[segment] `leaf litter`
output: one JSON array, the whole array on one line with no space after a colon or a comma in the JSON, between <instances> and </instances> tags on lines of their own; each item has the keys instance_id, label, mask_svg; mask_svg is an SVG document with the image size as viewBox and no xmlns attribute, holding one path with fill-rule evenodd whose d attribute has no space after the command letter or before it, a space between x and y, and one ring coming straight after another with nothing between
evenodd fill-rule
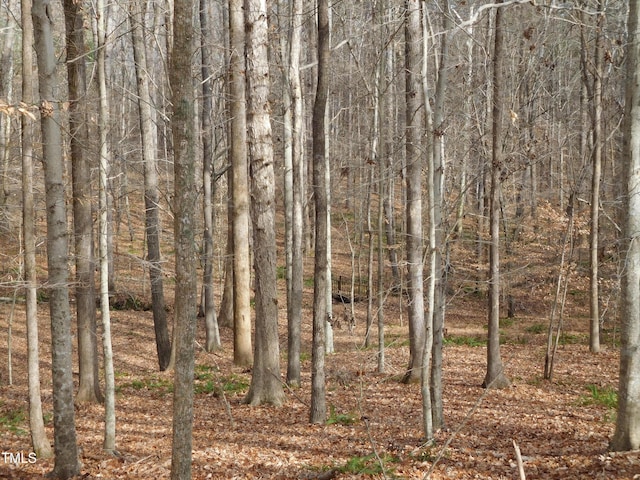
<instances>
[{"instance_id":1,"label":"leaf litter","mask_svg":"<svg viewBox=\"0 0 640 480\"><path fill-rule=\"evenodd\" d=\"M337 420L321 426L308 424L310 361L304 361L302 387L287 390L287 402L281 409L269 406L249 407L242 402L245 391L234 391L223 396L203 393L195 395L193 443L193 479L321 478L328 471L335 478L423 478L438 457L431 479L510 479L518 477L513 440L519 445L527 478L562 479L566 478L631 479L640 475L639 453L613 454L606 449L614 427L614 411L600 404L581 401L589 394L588 384L615 389L617 382L618 349L608 348L594 357L584 345L571 344L560 347L556 373L552 383L541 379L544 346L539 342L502 345L505 370L513 384L511 388L487 392L481 388L487 351L483 346L446 345L444 352L444 388L445 428L437 433L434 445L424 445L421 431L419 386L399 383L408 358L408 346L389 347L387 373L376 373L376 349L360 347L361 324L352 332L336 331L336 353L327 357L327 403ZM111 457L102 452L103 409L99 405L76 405L77 440L82 448L83 478L169 478L171 460L171 373L157 373L150 315L145 312L116 312L113 328L117 393L117 447L122 457ZM23 334L20 320L14 323L13 356L14 385L2 384L0 412L26 411L27 392ZM231 373L250 382L250 374L232 365L230 347L213 354L198 350L195 363L211 367L221 377ZM4 478L38 478L52 469L52 460L39 459L36 463L9 464L0 462L0 474ZM1 426L0 437L4 452L31 452L26 419L18 430ZM52 438L51 378L45 353L42 359L42 395L48 435ZM345 468L377 453L385 468L371 467L372 473ZM450 315L447 335L455 334L458 321L464 330L475 320ZM48 336L45 315L41 322L43 342ZM224 345L231 345L230 331L222 330ZM391 325L388 332L400 334L405 327ZM131 346L130 332L136 332L136 347ZM0 350L6 360L6 342Z\"/></svg>"}]
</instances>

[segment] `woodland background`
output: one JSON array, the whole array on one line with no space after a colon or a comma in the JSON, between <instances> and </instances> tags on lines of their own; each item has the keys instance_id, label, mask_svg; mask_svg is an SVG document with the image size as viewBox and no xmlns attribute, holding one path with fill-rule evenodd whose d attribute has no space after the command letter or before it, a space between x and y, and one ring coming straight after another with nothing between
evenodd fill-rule
<instances>
[{"instance_id":1,"label":"woodland background","mask_svg":"<svg viewBox=\"0 0 640 480\"><path fill-rule=\"evenodd\" d=\"M227 291L254 251L233 251L233 228L239 205L231 180L237 143L234 139L233 51L228 2L202 1L192 12L197 53L192 58L198 292L202 292L195 347L193 478L516 478L518 465L512 440L521 447L526 478L636 478L640 473L638 453L611 453L606 450L614 428L621 328L618 307L623 254L620 252L626 1L516 2L503 6L504 52L500 88L495 88L495 8L473 1L420 2L422 60L413 66L421 74L421 117L417 157L440 159L409 170L406 5L392 0L332 2L330 9L330 61L325 134L331 211L331 300L335 353L327 354L325 421L310 424L315 271L314 101L319 67L317 11L312 2L268 2L268 99L272 135L279 365L283 379L289 366L288 299L292 268L289 236L293 214L285 178L295 167L286 159L298 154L302 273L300 379L282 384L284 406L248 406L243 402L257 368L237 356L232 295ZM173 372L167 368L169 338L159 340L157 318L164 312L171 331L180 284L175 285L175 168L172 93L168 84L173 50L172 2L74 3L75 32L84 32L74 52L59 3L51 4L66 188L76 420L82 473L90 478L168 478L171 468ZM3 0L0 19L0 448L7 452L30 452L27 394L27 334L22 213L25 211L21 142L25 122L36 120L38 103L24 100L21 5ZM438 230L444 424L427 443L420 418L422 410L420 385L405 382L412 349L408 326L412 301L408 277L408 186L417 179L426 205L434 205L427 179L440 178L440 217L436 225L423 209L425 239L432 224ZM74 138L85 160L90 247L98 255L98 227L106 215L107 281L113 341L117 451L103 452L104 409L100 397L104 379L102 355L95 355L96 374L83 389L77 344L83 329L75 324L80 309L78 183L73 188ZM51 438L53 402L47 265L46 186L37 135L33 179L44 432ZM512 386L499 390L481 388L487 365L491 180L498 178L501 278L499 332L504 370ZM35 464L2 464L0 473L8 478L33 478L54 468L53 460L41 458ZM493 112L498 96L503 105L500 164L493 161ZM292 139L293 72L300 82L299 143ZM73 74L68 65L83 59L81 101L70 94ZM85 308L105 312L98 277ZM251 312L256 312L255 272L243 292ZM105 189L100 189L101 161L109 159ZM156 212L156 244L150 235L149 211ZM94 352L105 334L99 312ZM420 245L419 255L428 265L429 245ZM152 281L161 276L163 305ZM246 165L247 184L254 182L256 170Z\"/></svg>"}]
</instances>

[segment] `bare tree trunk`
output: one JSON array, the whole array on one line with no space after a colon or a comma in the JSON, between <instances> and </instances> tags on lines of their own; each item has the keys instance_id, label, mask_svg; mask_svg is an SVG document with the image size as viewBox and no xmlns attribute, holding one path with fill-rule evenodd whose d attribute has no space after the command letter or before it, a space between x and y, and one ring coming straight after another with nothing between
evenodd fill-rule
<instances>
[{"instance_id":1,"label":"bare tree trunk","mask_svg":"<svg viewBox=\"0 0 640 480\"><path fill-rule=\"evenodd\" d=\"M197 318L197 283L195 239L197 200L197 191L195 183L195 109L194 86L192 82L192 58L195 53L193 16L194 0L174 0L173 44L169 67L169 77L172 96L173 113L171 118L174 153L174 183L175 187L174 202L174 236L176 280L175 305L175 364L173 406L173 426L171 480L183 480L191 478L194 382L194 348Z\"/></svg>"},{"instance_id":2,"label":"bare tree trunk","mask_svg":"<svg viewBox=\"0 0 640 480\"><path fill-rule=\"evenodd\" d=\"M318 0L318 75L316 95L313 110L312 126L313 130L313 188L315 211L315 248L314 271L313 328L312 353L312 386L310 416L310 423L323 423L326 419L325 353L327 313L327 290L331 288L327 283L327 233L328 229L327 204L326 165L325 152L326 144L326 112L329 82L329 9L328 0Z\"/></svg>"},{"instance_id":3,"label":"bare tree trunk","mask_svg":"<svg viewBox=\"0 0 640 480\"><path fill-rule=\"evenodd\" d=\"M325 292L326 310L327 312L325 326L325 353L330 354L335 352L334 342L333 321L333 304L331 291L332 279L332 232L331 199L331 167L330 144L330 117L329 108L325 106L325 114L324 131L325 145L324 156L325 164L324 169L325 181L326 208L325 212L326 218L326 287ZM331 51L332 10L329 5L328 12L328 23L326 47L329 52ZM328 86L327 88L327 100L328 98ZM327 74L330 72L327 67Z\"/></svg>"},{"instance_id":4,"label":"bare tree trunk","mask_svg":"<svg viewBox=\"0 0 640 480\"><path fill-rule=\"evenodd\" d=\"M62 135L59 107L61 103L55 94L59 91L57 73L57 58L54 50L52 17L48 14L48 4L42 0L35 0L32 5L32 12L35 36L35 50L37 55L43 152L46 192L47 238L47 262L49 277L49 306L51 323L54 437L55 462L52 476L63 479L71 478L80 472L76 435L73 395L71 324L69 299L68 234L63 174Z\"/></svg>"},{"instance_id":5,"label":"bare tree trunk","mask_svg":"<svg viewBox=\"0 0 640 480\"><path fill-rule=\"evenodd\" d=\"M487 158L490 149L488 132L493 104L493 92L489 81L484 91L484 100L481 111L477 115L479 119L477 128L478 134L476 141L480 146L482 152L478 160L478 176L476 182L477 218L476 239L476 264L482 265L487 263L488 249L487 235L489 214L489 171ZM481 293L485 292L486 277L482 268L477 268L476 291ZM490 32L494 29L495 15L489 14L486 18L486 31ZM478 48L487 52L491 51L492 35L486 35L486 42Z\"/></svg>"},{"instance_id":6,"label":"bare tree trunk","mask_svg":"<svg viewBox=\"0 0 640 480\"><path fill-rule=\"evenodd\" d=\"M484 388L503 388L509 386L510 382L504 373L500 352L499 335L500 283L500 260L499 256L500 242L500 193L503 156L502 146L503 142L502 127L504 112L503 71L503 65L506 52L504 43L503 18L502 8L497 8L495 16L495 26L493 74L492 149L491 181L490 196L490 230L491 236L489 254L489 305L488 326L487 371L483 384Z\"/></svg>"},{"instance_id":7,"label":"bare tree trunk","mask_svg":"<svg viewBox=\"0 0 640 480\"><path fill-rule=\"evenodd\" d=\"M431 378L430 389L433 430L439 430L444 424L442 385L443 338L446 300L446 271L443 259L443 253L447 247L445 243L445 227L443 218L445 157L444 153L445 145L445 116L444 111L446 90L448 85L449 55L449 34L441 36L441 46L435 94L434 109L434 114L432 178L433 184L427 187L433 191L429 196L432 202L429 207L433 212L429 215L434 224L430 228L430 248L433 256L430 275L433 279L433 305L429 305L430 317L427 321L432 324L432 361L430 373ZM442 2L443 28L445 32L451 31L453 24L448 0Z\"/></svg>"},{"instance_id":8,"label":"bare tree trunk","mask_svg":"<svg viewBox=\"0 0 640 480\"><path fill-rule=\"evenodd\" d=\"M44 425L40 384L38 327L37 308L37 285L36 240L33 167L34 121L26 115L21 115L22 171L23 225L24 275L26 290L26 322L28 357L29 421L33 450L39 458L50 458L53 452L45 431ZM22 102L27 105L34 105L33 30L30 0L21 0L22 38Z\"/></svg>"},{"instance_id":9,"label":"bare tree trunk","mask_svg":"<svg viewBox=\"0 0 640 480\"><path fill-rule=\"evenodd\" d=\"M93 239L93 229L91 175L92 166L85 153L89 138L86 110L87 105L85 71L85 60L84 19L82 5L71 0L65 0L64 5L67 53L67 74L69 89L69 115L70 147L72 171L75 262L76 283L75 288L78 343L79 385L75 402L97 403L103 400L100 389L96 326L95 269Z\"/></svg>"},{"instance_id":10,"label":"bare tree trunk","mask_svg":"<svg viewBox=\"0 0 640 480\"><path fill-rule=\"evenodd\" d=\"M383 141L381 146L384 158L386 175L385 181L386 185L384 189L385 193L383 201L386 244L388 251L388 258L391 266L392 280L391 288L399 290L401 281L398 257L398 248L396 236L395 199L395 182L396 182L393 141L395 130L397 112L395 106L395 96L393 95L395 54L393 44L386 44L384 55L384 86L386 95L383 95L383 105L380 109L384 119L381 123ZM391 34L389 24L395 20L394 8L386 8L388 18L385 22L386 40Z\"/></svg>"},{"instance_id":11,"label":"bare tree trunk","mask_svg":"<svg viewBox=\"0 0 640 480\"><path fill-rule=\"evenodd\" d=\"M378 253L377 260L378 268L376 274L378 286L376 293L377 300L378 346L378 373L384 373L385 367L384 322L384 304L385 296L384 273L384 238L385 232L384 219L385 201L389 200L386 192L387 180L387 158L391 156L387 141L389 134L388 130L382 126L385 121L390 122L392 118L387 118L388 111L386 107L389 102L386 93L388 85L386 81L387 69L389 65L387 61L390 48L386 44L387 40L385 36L387 32L385 28L380 28L380 62L376 71L376 87L375 91L379 130L379 142L378 149L380 153L377 157L378 191L378 218L377 247ZM378 21L383 25L387 22L386 11L389 2L381 1L375 13L378 17Z\"/></svg>"},{"instance_id":12,"label":"bare tree trunk","mask_svg":"<svg viewBox=\"0 0 640 480\"><path fill-rule=\"evenodd\" d=\"M245 0L247 43L246 60L247 64L248 118L249 146L251 162L252 184L251 192L252 200L251 207L254 238L255 300L255 350L251 385L245 401L252 405L267 403L280 406L284 400L279 361L278 316L276 280L275 189L274 159L269 104L270 83L268 57L268 29L266 0Z\"/></svg>"},{"instance_id":13,"label":"bare tree trunk","mask_svg":"<svg viewBox=\"0 0 640 480\"><path fill-rule=\"evenodd\" d=\"M15 67L13 59L14 47L16 36L17 27L7 25L3 30L2 38L0 42L0 65L2 65L2 71L0 71L0 98L3 98L8 104L12 103L13 91L13 80ZM11 158L11 151L10 147L11 135L11 117L4 115L0 119L0 206L5 206L9 193L8 189L9 171L9 162ZM10 11L15 8L10 0L6 6L6 10Z\"/></svg>"},{"instance_id":14,"label":"bare tree trunk","mask_svg":"<svg viewBox=\"0 0 640 480\"><path fill-rule=\"evenodd\" d=\"M233 290L234 306L234 364L246 366L252 364L251 333L251 316L250 299L251 289L249 239L249 195L248 186L246 104L245 81L244 77L245 65L244 55L245 43L243 0L229 0L230 44L231 50L229 63L230 67L229 78L231 126L230 151L233 176L233 258L234 286Z\"/></svg>"},{"instance_id":15,"label":"bare tree trunk","mask_svg":"<svg viewBox=\"0 0 640 480\"><path fill-rule=\"evenodd\" d=\"M204 245L203 300L203 307L205 319L206 341L205 349L209 352L215 351L221 347L221 343L215 308L213 268L214 242L213 238L214 220L213 197L214 185L214 159L212 119L213 111L213 92L210 66L213 61L209 44L212 34L210 26L210 4L205 0L200 0L200 26L202 89L202 106L201 111L203 162L203 205L204 227L203 241Z\"/></svg>"},{"instance_id":16,"label":"bare tree trunk","mask_svg":"<svg viewBox=\"0 0 640 480\"><path fill-rule=\"evenodd\" d=\"M233 207L229 199L227 214L227 242L224 265L224 279L222 297L218 314L218 324L222 327L233 328L233 286L234 282L233 263ZM229 170L227 174L228 180L228 189L232 190L232 172Z\"/></svg>"},{"instance_id":17,"label":"bare tree trunk","mask_svg":"<svg viewBox=\"0 0 640 480\"><path fill-rule=\"evenodd\" d=\"M374 299L373 295L374 289L373 281L374 275L374 232L371 219L372 209L372 201L374 186L374 166L371 165L367 167L369 173L367 183L366 221L366 231L368 240L367 245L367 284L366 291L370 293L367 297L366 325L364 346L370 347L370 331L372 327L373 319L373 305ZM377 150L378 137L377 128L378 105L374 105L374 120L373 147L371 151L371 156L372 162L379 161Z\"/></svg>"},{"instance_id":18,"label":"bare tree trunk","mask_svg":"<svg viewBox=\"0 0 640 480\"><path fill-rule=\"evenodd\" d=\"M437 171L437 162L441 161L440 150L444 132L440 131L442 122L443 99L435 93L435 109L425 108L425 123L433 133L433 139L431 147L427 149L427 179L426 183L428 243L425 256L428 270L427 275L426 308L424 345L421 366L421 390L423 433L428 442L432 440L434 435L433 412L433 398L432 371L435 310L437 274L437 262L439 258L436 232L439 225L436 218L439 201L438 197L440 188L436 181L440 177ZM424 98L429 98L428 83L428 59L427 54L429 50L428 39L428 12L423 8L422 37L423 42L422 57L422 85ZM442 39L443 49L446 48L446 36ZM440 86L440 79L438 79L437 85Z\"/></svg>"},{"instance_id":19,"label":"bare tree trunk","mask_svg":"<svg viewBox=\"0 0 640 480\"><path fill-rule=\"evenodd\" d=\"M293 231L293 113L290 72L291 68L291 40L295 26L293 19L293 2L279 0L276 4L278 18L281 23L277 26L281 31L290 33L280 35L280 51L282 59L283 81L282 91L283 101L283 182L285 233L284 245L285 265L287 333L287 384L296 386L300 384L299 332L298 325L294 320L294 311L292 303Z\"/></svg>"},{"instance_id":20,"label":"bare tree trunk","mask_svg":"<svg viewBox=\"0 0 640 480\"><path fill-rule=\"evenodd\" d=\"M97 15L97 42L97 76L99 96L98 129L100 142L99 155L99 172L100 182L99 205L99 243L100 265L100 291L104 365L105 387L105 425L103 449L112 454L115 450L115 430L116 426L115 407L115 383L111 337L111 327L109 297L109 274L108 241L109 229L107 195L108 181L110 170L110 154L108 146L109 110L108 95L106 85L106 21L107 11L103 0L98 0L96 5Z\"/></svg>"},{"instance_id":21,"label":"bare tree trunk","mask_svg":"<svg viewBox=\"0 0 640 480\"><path fill-rule=\"evenodd\" d=\"M233 270L233 237L234 233L233 220L234 217L232 196L233 192L233 171L231 167L227 171L227 237L224 267L224 279L222 297L218 314L218 325L221 327L233 328L234 317L233 292L234 279ZM228 74L224 89L227 99L231 93L231 54L225 56L225 68ZM231 52L230 43L230 39L231 35L230 28L225 28L226 33L224 37L225 48L225 52ZM232 141L232 130L230 120L227 120L226 130L229 147L231 147ZM229 8L223 8L223 24L230 27L230 19ZM231 111L231 106L226 100L225 105L225 116L229 119ZM231 163L231 154L229 154L229 163Z\"/></svg>"},{"instance_id":22,"label":"bare tree trunk","mask_svg":"<svg viewBox=\"0 0 640 480\"><path fill-rule=\"evenodd\" d=\"M455 231L459 240L460 240L463 234L463 222L466 204L468 184L467 173L468 165L470 160L473 143L471 137L472 131L473 98L472 91L474 68L473 45L474 47L473 28L473 23L466 28L467 42L466 41L467 53L466 58L467 64L467 68L464 80L464 125L463 130L465 137L467 146L465 154L461 158L459 187L460 191L456 216L456 220ZM473 7L472 5L470 14L473 15Z\"/></svg>"},{"instance_id":23,"label":"bare tree trunk","mask_svg":"<svg viewBox=\"0 0 640 480\"><path fill-rule=\"evenodd\" d=\"M545 361L543 374L543 378L550 380L552 379L555 362L555 356L559 342L562 329L562 319L568 285L569 284L570 268L567 268L566 263L567 251L571 252L573 250L574 206L574 201L575 195L573 191L569 198L567 225L562 244L562 250L558 276L554 301L552 305L550 316L549 326L547 334L547 347L545 355Z\"/></svg>"},{"instance_id":24,"label":"bare tree trunk","mask_svg":"<svg viewBox=\"0 0 640 480\"><path fill-rule=\"evenodd\" d=\"M600 350L600 325L599 302L599 254L598 250L599 236L599 218L600 186L602 167L603 134L602 129L602 78L604 74L603 62L604 48L604 34L602 30L604 26L605 17L603 0L598 0L598 16L596 24L596 38L594 66L593 99L594 112L593 117L593 163L591 197L590 255L590 351L597 354Z\"/></svg>"},{"instance_id":25,"label":"bare tree trunk","mask_svg":"<svg viewBox=\"0 0 640 480\"><path fill-rule=\"evenodd\" d=\"M158 171L155 132L149 83L146 47L144 40L144 22L143 5L130 4L130 9L135 67L138 92L138 106L140 125L144 175L145 228L148 258L156 348L160 371L164 371L168 367L171 355L171 345L168 329L163 286L163 275L161 263L160 238L161 231L159 211Z\"/></svg>"},{"instance_id":26,"label":"bare tree trunk","mask_svg":"<svg viewBox=\"0 0 640 480\"><path fill-rule=\"evenodd\" d=\"M303 269L303 238L304 234L303 203L303 137L304 124L302 91L299 66L300 58L303 11L303 0L293 0L291 11L291 19L292 23L289 44L289 63L287 72L290 90L291 110L291 166L292 170L291 179L291 263L289 298L287 304L288 330L288 357L287 380L289 384L300 385L300 334L302 311Z\"/></svg>"},{"instance_id":27,"label":"bare tree trunk","mask_svg":"<svg viewBox=\"0 0 640 480\"><path fill-rule=\"evenodd\" d=\"M423 268L422 177L422 156L421 139L424 132L421 76L422 48L422 35L420 2L416 0L406 0L405 36L406 88L406 180L407 187L406 212L407 231L406 238L408 273L410 358L408 367L403 380L407 382L417 382L421 379L426 330L424 312Z\"/></svg>"},{"instance_id":28,"label":"bare tree trunk","mask_svg":"<svg viewBox=\"0 0 640 480\"><path fill-rule=\"evenodd\" d=\"M624 137L624 176L625 229L621 251L626 252L625 268L621 287L621 317L622 323L620 365L620 378L618 394L618 407L615 432L611 442L611 449L615 451L627 451L640 449L640 195L638 190L640 185L640 28L640 5L638 0L631 0L627 25L628 33L625 116Z\"/></svg>"}]
</instances>

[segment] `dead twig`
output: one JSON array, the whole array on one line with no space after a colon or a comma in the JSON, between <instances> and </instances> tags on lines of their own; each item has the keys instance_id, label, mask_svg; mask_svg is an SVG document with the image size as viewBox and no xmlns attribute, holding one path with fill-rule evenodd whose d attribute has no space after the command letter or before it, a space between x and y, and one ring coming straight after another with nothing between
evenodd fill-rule
<instances>
[{"instance_id":1,"label":"dead twig","mask_svg":"<svg viewBox=\"0 0 640 480\"><path fill-rule=\"evenodd\" d=\"M516 459L518 467L519 475L520 480L526 480L526 476L525 474L523 462L520 449L518 445L515 440L512 439L513 444L516 456Z\"/></svg>"}]
</instances>

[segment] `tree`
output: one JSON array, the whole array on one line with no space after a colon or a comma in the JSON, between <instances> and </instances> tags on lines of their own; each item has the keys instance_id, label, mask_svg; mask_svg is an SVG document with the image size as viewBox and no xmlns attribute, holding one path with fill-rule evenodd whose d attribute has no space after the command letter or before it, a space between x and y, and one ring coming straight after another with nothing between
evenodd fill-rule
<instances>
[{"instance_id":1,"label":"tree","mask_svg":"<svg viewBox=\"0 0 640 480\"><path fill-rule=\"evenodd\" d=\"M39 458L49 458L53 453L44 426L40 385L37 303L36 233L35 223L33 163L34 121L29 115L21 115L22 177L23 223L24 276L26 293L26 322L28 357L29 421L33 450ZM31 0L21 0L22 38L22 102L27 105L32 105L34 101L33 85L34 81L33 60L33 25L31 17Z\"/></svg>"},{"instance_id":2,"label":"tree","mask_svg":"<svg viewBox=\"0 0 640 480\"><path fill-rule=\"evenodd\" d=\"M432 325L432 359L429 385L431 400L432 426L435 431L444 425L442 395L442 356L446 297L446 273L443 258L443 252L446 247L445 240L445 228L443 216L444 204L443 188L445 177L445 96L448 85L448 72L450 65L449 44L453 22L448 0L443 0L442 5L443 28L445 33L441 39L436 86L434 94L433 123L433 147L431 151L428 177L431 181L427 187L429 203L429 285L427 325Z\"/></svg>"},{"instance_id":3,"label":"tree","mask_svg":"<svg viewBox=\"0 0 640 480\"><path fill-rule=\"evenodd\" d=\"M318 65L316 93L313 109L312 124L313 187L315 213L315 240L312 351L312 386L310 416L310 423L324 423L326 416L325 352L327 313L327 292L330 287L327 282L327 241L328 220L327 211L326 158L326 114L329 80L329 9L328 0L318 0Z\"/></svg>"},{"instance_id":4,"label":"tree","mask_svg":"<svg viewBox=\"0 0 640 480\"><path fill-rule=\"evenodd\" d=\"M171 356L171 344L168 331L163 284L163 275L161 263L160 238L161 230L159 212L158 170L157 159L155 133L148 73L146 48L144 38L143 4L131 3L130 8L131 30L135 65L136 81L138 93L138 109L141 137L142 157L144 169L145 234L147 247L147 257L151 290L153 318L157 352L160 372L168 367Z\"/></svg>"},{"instance_id":5,"label":"tree","mask_svg":"<svg viewBox=\"0 0 640 480\"><path fill-rule=\"evenodd\" d=\"M268 32L266 0L245 0L247 43L246 51L248 106L248 130L251 172L251 210L254 244L255 297L255 346L251 385L245 401L252 405L267 403L280 406L284 399L279 364L278 318L277 297L275 215L275 181L272 136L269 101L270 83L268 57Z\"/></svg>"},{"instance_id":6,"label":"tree","mask_svg":"<svg viewBox=\"0 0 640 480\"><path fill-rule=\"evenodd\" d=\"M624 165L623 175L624 193L624 221L625 225L623 243L621 251L626 253L625 269L622 277L620 306L622 326L621 336L620 375L618 395L618 409L615 432L611 444L611 449L616 451L639 450L640 444L640 205L640 1L630 0L627 27L628 39L626 58L626 94L623 155Z\"/></svg>"},{"instance_id":7,"label":"tree","mask_svg":"<svg viewBox=\"0 0 640 480\"><path fill-rule=\"evenodd\" d=\"M205 348L209 353L221 347L221 343L215 307L213 268L214 243L213 232L214 215L213 202L213 195L215 180L212 118L213 112L213 92L210 66L213 62L209 42L212 35L210 24L210 4L205 0L200 0L200 26L202 89L201 121L202 127L203 183L203 205L204 227L203 239L204 247L203 297L202 301L205 320L206 338Z\"/></svg>"},{"instance_id":8,"label":"tree","mask_svg":"<svg viewBox=\"0 0 640 480\"><path fill-rule=\"evenodd\" d=\"M92 403L101 402L103 398L100 390L96 327L95 269L93 246L93 217L92 213L91 164L86 153L89 137L88 125L86 112L87 98L85 56L86 52L84 36L84 15L82 3L71 0L64 0L67 54L67 74L69 94L69 117L70 151L72 171L75 263L76 284L75 289L78 343L79 383L76 401Z\"/></svg>"},{"instance_id":9,"label":"tree","mask_svg":"<svg viewBox=\"0 0 640 480\"><path fill-rule=\"evenodd\" d=\"M56 95L59 90L57 83L57 60L54 49L53 34L53 22L48 10L48 4L42 0L35 0L32 5L32 14L34 27L35 49L37 57L44 170L46 190L47 250L47 263L49 278L49 305L51 328L51 338L53 394L54 444L55 462L52 476L62 479L68 479L78 474L80 470L76 437L75 418L73 398L72 354L69 295L68 240L67 219L63 175L62 137L60 115L60 102Z\"/></svg>"},{"instance_id":10,"label":"tree","mask_svg":"<svg viewBox=\"0 0 640 480\"><path fill-rule=\"evenodd\" d=\"M109 297L109 257L108 244L109 228L108 205L107 201L108 177L110 173L110 154L108 145L109 104L106 83L106 15L107 11L103 0L98 0L96 4L97 16L96 42L97 48L97 77L99 97L98 128L100 141L99 152L99 239L100 271L100 302L101 308L105 386L105 426L103 447L106 452L113 453L115 449L115 382L111 336L111 327Z\"/></svg>"},{"instance_id":11,"label":"tree","mask_svg":"<svg viewBox=\"0 0 640 480\"><path fill-rule=\"evenodd\" d=\"M291 232L290 273L287 303L288 335L288 352L287 383L294 385L300 385L300 330L302 310L303 272L303 240L304 230L303 207L303 184L304 180L303 163L303 134L304 126L302 88L300 74L300 64L303 4L302 0L294 0L291 4L291 27L290 31L287 79L289 83L291 108L291 211L290 226Z\"/></svg>"},{"instance_id":12,"label":"tree","mask_svg":"<svg viewBox=\"0 0 640 480\"><path fill-rule=\"evenodd\" d=\"M233 285L234 281L233 268L233 206L230 194L233 189L233 177L231 169L227 169L227 179L229 195L227 202L227 211L226 215L227 219L227 241L224 268L224 282L222 295L222 299L220 303L218 314L218 325L224 327L233 328L233 317L234 313L233 302Z\"/></svg>"},{"instance_id":13,"label":"tree","mask_svg":"<svg viewBox=\"0 0 640 480\"><path fill-rule=\"evenodd\" d=\"M176 280L175 303L175 365L173 407L173 436L171 474L173 480L185 480L191 478L194 378L194 348L197 314L197 284L195 240L195 218L197 195L195 180L195 162L194 87L192 83L192 61L194 50L193 0L174 0L173 46L170 58L169 73L173 109L171 119L174 154L174 237Z\"/></svg>"},{"instance_id":14,"label":"tree","mask_svg":"<svg viewBox=\"0 0 640 480\"><path fill-rule=\"evenodd\" d=\"M406 158L406 247L408 278L408 313L410 349L410 358L408 367L403 380L407 383L420 381L424 349L426 344L425 337L427 333L424 315L423 265L422 200L422 150L421 141L424 129L422 108L424 104L422 94L421 76L422 48L421 15L420 2L416 0L407 0L405 16L405 62L406 102L405 150Z\"/></svg>"},{"instance_id":15,"label":"tree","mask_svg":"<svg viewBox=\"0 0 640 480\"><path fill-rule=\"evenodd\" d=\"M597 0L598 10L596 26L596 34L594 58L593 85L593 139L592 170L590 245L590 351L597 354L600 350L599 275L599 223L600 201L600 185L602 173L602 156L604 141L602 128L603 124L602 116L604 61L604 35L603 31L605 17L603 0Z\"/></svg>"},{"instance_id":16,"label":"tree","mask_svg":"<svg viewBox=\"0 0 640 480\"><path fill-rule=\"evenodd\" d=\"M487 372L482 385L487 388L503 388L511 384L505 375L500 354L499 330L500 308L500 227L500 189L503 164L503 124L505 97L503 82L504 77L503 66L506 51L504 41L503 8L497 8L495 16L493 64L492 151L490 198L490 215L489 282L488 336L487 355Z\"/></svg>"},{"instance_id":17,"label":"tree","mask_svg":"<svg viewBox=\"0 0 640 480\"><path fill-rule=\"evenodd\" d=\"M14 26L9 24L5 25L3 17L3 34L0 43L0 63L3 67L0 73L0 97L10 102L13 95L13 80L15 71L14 52L14 47L18 26ZM12 123L9 115L0 116L0 145L2 148L0 155L0 206L6 207L7 198L9 194L8 187L8 182L10 178L9 163L11 156L9 145L11 141L11 135ZM11 17L13 9L17 7L10 0L3 9L7 14L7 20Z\"/></svg>"},{"instance_id":18,"label":"tree","mask_svg":"<svg viewBox=\"0 0 640 480\"><path fill-rule=\"evenodd\" d=\"M229 0L229 28L230 42L229 77L229 109L231 117L230 126L230 153L232 169L233 239L233 265L234 345L234 362L238 365L247 366L252 363L251 336L251 319L250 296L251 291L249 237L249 203L247 153L247 134L245 76L245 45L243 0Z\"/></svg>"}]
</instances>

